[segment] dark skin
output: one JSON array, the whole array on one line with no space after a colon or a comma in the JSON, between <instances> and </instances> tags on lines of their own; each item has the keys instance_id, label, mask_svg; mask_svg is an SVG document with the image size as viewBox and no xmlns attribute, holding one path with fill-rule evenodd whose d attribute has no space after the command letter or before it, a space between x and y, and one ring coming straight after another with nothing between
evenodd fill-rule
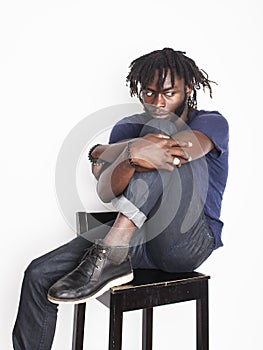
<instances>
[{"instance_id":1,"label":"dark skin","mask_svg":"<svg viewBox=\"0 0 263 350\"><path fill-rule=\"evenodd\" d=\"M94 157L103 159L111 163L106 170L102 171L102 166L93 166L93 174L98 180L97 192L103 202L110 202L114 197L123 193L135 171L151 171L154 169L160 169L172 172L175 166L173 163L175 156L180 162L176 166L181 166L187 162L201 157L213 150L214 146L210 139L201 132L193 130L184 130L176 133L170 138L162 134L150 134L132 140L130 149L133 161L139 166L134 169L127 160L127 142L109 145L103 145L96 148L93 153ZM175 81L172 85L169 71L161 91L158 91L156 86L157 74L155 76L154 80L143 93L142 96L144 103L149 104L154 108L154 117L161 118L170 119L172 114L183 102L186 96L191 95L191 89L184 84L184 80L178 78L175 74ZM180 123L187 121L189 110L186 104L179 119L175 121L178 130L180 128Z\"/></svg>"},{"instance_id":2,"label":"dark skin","mask_svg":"<svg viewBox=\"0 0 263 350\"><path fill-rule=\"evenodd\" d=\"M175 166L181 166L190 160L199 158L212 150L214 146L210 139L206 135L194 130L192 131L184 131L178 132L170 138L162 134L149 134L145 136L134 139L130 147L132 158L139 165L135 168L131 166L127 158L127 142L108 145L104 145L96 147L92 154L94 158L100 158L110 163L110 164L104 171L103 166L93 166L92 171L98 182L97 192L102 201L109 202L116 196L121 195L129 183L135 171L151 171L154 169L162 169L172 172ZM171 118L171 114L177 110L191 93L191 89L184 84L184 80L175 76L174 84L171 83L170 73L168 74L161 91L157 91L157 75L147 89L143 94L143 102L153 107L156 118ZM104 243L111 246L124 245L128 245L136 228L133 222L121 213L119 213L113 225L107 234L104 239ZM187 120L189 111L186 104L179 119L175 121L178 130L180 130L180 124ZM178 158L180 164L174 165L174 158Z\"/></svg>"}]
</instances>

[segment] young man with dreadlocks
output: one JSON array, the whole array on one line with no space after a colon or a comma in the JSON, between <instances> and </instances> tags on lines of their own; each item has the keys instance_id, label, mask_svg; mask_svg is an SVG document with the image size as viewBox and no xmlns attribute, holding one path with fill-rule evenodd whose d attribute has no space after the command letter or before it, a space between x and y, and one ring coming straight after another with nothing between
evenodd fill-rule
<instances>
[{"instance_id":1,"label":"young man with dreadlocks","mask_svg":"<svg viewBox=\"0 0 263 350\"><path fill-rule=\"evenodd\" d=\"M197 110L196 94L198 89L207 87L212 98L211 82L206 73L198 68L194 61L181 52L166 48L142 56L132 62L127 80L132 96L137 96L143 104L144 112L124 118L113 127L108 145L95 145L89 152L93 173L98 181L97 193L104 202L111 202L119 214L112 226L103 225L86 233L63 246L33 261L26 271L21 296L19 311L13 334L14 350L36 350L42 345L41 349L50 349L54 335L58 303L76 303L97 297L111 287L133 280L133 268L159 269L170 272L192 271L202 264L216 248L222 246L221 233L223 224L220 219L221 202L226 183L228 170L228 123L220 113Z\"/></svg>"}]
</instances>

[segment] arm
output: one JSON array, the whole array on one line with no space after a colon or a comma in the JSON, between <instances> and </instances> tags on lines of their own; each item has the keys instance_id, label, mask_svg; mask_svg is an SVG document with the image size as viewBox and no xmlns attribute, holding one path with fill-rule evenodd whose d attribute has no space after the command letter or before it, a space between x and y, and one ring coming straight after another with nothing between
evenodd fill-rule
<instances>
[{"instance_id":1,"label":"arm","mask_svg":"<svg viewBox=\"0 0 263 350\"><path fill-rule=\"evenodd\" d=\"M179 156L183 159L188 159L188 155L181 147L187 147L188 143L183 141L177 141L162 134L148 134L146 136L132 140L130 144L130 155L134 163L136 163L136 168L131 165L128 159L127 142L125 147L112 164L105 169L98 177L98 183L97 192L102 201L108 202L123 192L129 183L135 171L151 171L155 169L161 169L169 171L173 171L174 169L173 161L175 156Z\"/></svg>"},{"instance_id":2,"label":"arm","mask_svg":"<svg viewBox=\"0 0 263 350\"><path fill-rule=\"evenodd\" d=\"M211 140L204 134L199 131L195 130L185 130L187 131L178 132L171 137L178 142L172 146L175 148L171 150L171 155L175 157L176 155L180 160L180 165L184 164L191 159L192 160L200 158L215 148ZM100 145L93 150L92 155L95 159L99 159L109 163L113 163L120 155L126 148L128 141L118 143L105 145ZM136 171L149 171L153 169L153 167L149 168L149 164L142 164L142 159L148 159L149 162L151 157L147 157L145 153L151 154L151 150L148 143L148 148L144 148L146 147L145 142L144 145L139 145L142 149L143 153L138 155L138 144L137 145L137 152L134 156L134 158L139 157L136 162L139 165ZM103 169L103 166L96 166L92 165L92 172L98 181L100 174ZM149 142L154 142L153 135L148 137ZM156 134L155 136L159 138L163 138L163 134ZM189 149L189 141L193 145ZM156 162L156 168L160 168ZM123 155L119 161L123 160ZM168 170L172 170L170 166ZM188 142L183 141L188 139ZM146 137L141 139L147 139ZM163 164L159 164L160 166Z\"/></svg>"},{"instance_id":3,"label":"arm","mask_svg":"<svg viewBox=\"0 0 263 350\"><path fill-rule=\"evenodd\" d=\"M205 155L214 149L214 145L210 138L203 133L199 131L195 130L187 130L176 133L171 137L179 141L187 140L192 144L192 148L187 148L182 147L182 150L187 153L189 157L187 161L185 158L180 158L180 166L191 160L195 160Z\"/></svg>"},{"instance_id":4,"label":"arm","mask_svg":"<svg viewBox=\"0 0 263 350\"><path fill-rule=\"evenodd\" d=\"M107 203L111 201L115 197L122 193L127 186L129 182L135 171L135 168L131 166L128 160L127 155L127 145L125 147L112 164L111 164L104 170L102 170L98 177L97 191L98 195L103 202Z\"/></svg>"},{"instance_id":5,"label":"arm","mask_svg":"<svg viewBox=\"0 0 263 350\"><path fill-rule=\"evenodd\" d=\"M113 144L99 145L93 149L93 150L90 155L91 155L93 159L106 162L107 163L111 163L115 161L125 148L127 144L127 140L126 142L122 142ZM96 179L98 180L101 173L105 167L101 164L102 165L93 165L92 163L92 172Z\"/></svg>"}]
</instances>

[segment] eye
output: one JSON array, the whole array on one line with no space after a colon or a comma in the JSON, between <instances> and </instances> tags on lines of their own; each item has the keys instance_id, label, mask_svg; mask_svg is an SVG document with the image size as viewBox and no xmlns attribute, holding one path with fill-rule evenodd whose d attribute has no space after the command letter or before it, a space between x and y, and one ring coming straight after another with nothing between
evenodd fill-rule
<instances>
[{"instance_id":1,"label":"eye","mask_svg":"<svg viewBox=\"0 0 263 350\"><path fill-rule=\"evenodd\" d=\"M169 91L165 93L165 96L170 97L174 96L175 94L175 92L171 91Z\"/></svg>"},{"instance_id":2,"label":"eye","mask_svg":"<svg viewBox=\"0 0 263 350\"><path fill-rule=\"evenodd\" d=\"M151 91L145 91L144 94L146 97L151 97L155 94Z\"/></svg>"}]
</instances>

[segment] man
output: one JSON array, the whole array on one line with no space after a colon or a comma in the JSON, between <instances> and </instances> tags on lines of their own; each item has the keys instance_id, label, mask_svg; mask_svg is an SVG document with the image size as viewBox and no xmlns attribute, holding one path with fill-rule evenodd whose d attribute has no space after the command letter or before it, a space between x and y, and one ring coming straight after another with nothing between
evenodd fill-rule
<instances>
[{"instance_id":1,"label":"man","mask_svg":"<svg viewBox=\"0 0 263 350\"><path fill-rule=\"evenodd\" d=\"M26 271L22 289L18 315L13 334L14 350L50 349L55 331L57 303L76 303L97 297L111 287L133 280L133 268L143 268L160 269L171 272L192 271L202 264L216 248L222 246L221 233L223 224L220 219L221 202L226 183L228 170L228 123L219 112L197 111L196 91L202 87L207 88L212 96L211 82L206 73L198 68L193 60L186 56L184 52L166 48L142 56L132 62L127 79L132 96L137 96L143 104L145 112L122 119L112 129L109 145L95 145L89 153L93 173L98 181L97 193L104 202L112 202L118 212L117 218L111 227L105 225L86 233L63 246L33 261Z\"/></svg>"}]
</instances>

